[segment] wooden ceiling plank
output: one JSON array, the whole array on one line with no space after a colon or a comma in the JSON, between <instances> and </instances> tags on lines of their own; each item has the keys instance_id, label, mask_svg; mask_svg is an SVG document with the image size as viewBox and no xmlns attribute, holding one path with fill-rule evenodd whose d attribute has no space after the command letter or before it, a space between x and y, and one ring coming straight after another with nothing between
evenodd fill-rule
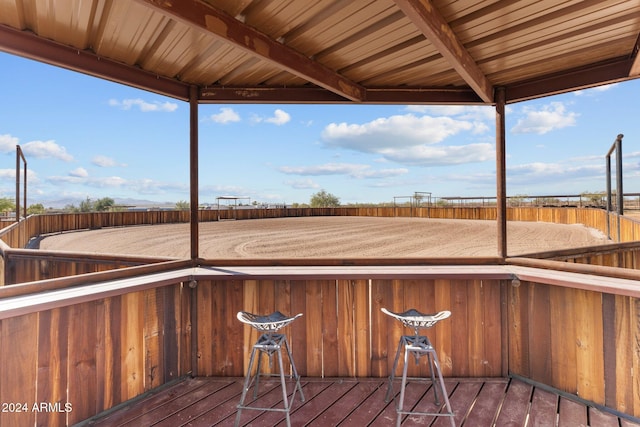
<instances>
[{"instance_id":1,"label":"wooden ceiling plank","mask_svg":"<svg viewBox=\"0 0 640 427\"><path fill-rule=\"evenodd\" d=\"M107 59L85 50L80 50L39 37L29 31L21 31L0 25L0 50L9 53L61 67L122 84L157 93L185 101L189 99L189 85L176 80L159 76L141 69Z\"/></svg>"},{"instance_id":2,"label":"wooden ceiling plank","mask_svg":"<svg viewBox=\"0 0 640 427\"><path fill-rule=\"evenodd\" d=\"M366 89L317 62L305 56L301 53L284 45L253 28L244 24L226 13L207 4L194 0L183 0L179 2L168 2L160 0L138 0L152 5L158 9L190 25L194 25L205 30L211 34L239 47L313 83L353 101L360 102L366 99Z\"/></svg>"},{"instance_id":3,"label":"wooden ceiling plank","mask_svg":"<svg viewBox=\"0 0 640 427\"><path fill-rule=\"evenodd\" d=\"M415 1L411 0L395 0L396 4L419 29L449 62L453 67L485 102L493 102L493 86L456 36L451 28L430 0Z\"/></svg>"}]
</instances>

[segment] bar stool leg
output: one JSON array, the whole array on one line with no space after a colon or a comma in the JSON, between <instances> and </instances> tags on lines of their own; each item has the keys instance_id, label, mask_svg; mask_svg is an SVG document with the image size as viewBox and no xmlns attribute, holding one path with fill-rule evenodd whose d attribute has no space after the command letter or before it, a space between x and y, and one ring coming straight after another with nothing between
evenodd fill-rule
<instances>
[{"instance_id":1,"label":"bar stool leg","mask_svg":"<svg viewBox=\"0 0 640 427\"><path fill-rule=\"evenodd\" d=\"M287 390L285 377L282 357L282 353L279 347L277 351L278 355L278 360L280 375L281 384L283 399L284 410L286 417L286 423L287 427L291 427L290 416L290 412L289 401L287 395Z\"/></svg>"},{"instance_id":2,"label":"bar stool leg","mask_svg":"<svg viewBox=\"0 0 640 427\"><path fill-rule=\"evenodd\" d=\"M234 426L238 426L240 421L242 408L245 402L246 396L250 386L250 381L252 376L251 373L255 358L255 354L257 350L261 355L261 351L258 351L254 346L251 353L251 354L247 372L244 382L243 387L241 399L238 408L235 421ZM259 371L255 374L259 375ZM259 359L260 361L260 354ZM255 394L255 388L254 391Z\"/></svg>"},{"instance_id":3,"label":"bar stool leg","mask_svg":"<svg viewBox=\"0 0 640 427\"><path fill-rule=\"evenodd\" d=\"M450 423L452 427L456 427L452 409L448 397L445 387L443 377L441 371L440 364L436 353L434 350L433 355L433 359L438 375L440 386L445 403L445 406L447 410L447 413L451 414L450 419ZM435 383L434 386L435 388Z\"/></svg>"},{"instance_id":4,"label":"bar stool leg","mask_svg":"<svg viewBox=\"0 0 640 427\"><path fill-rule=\"evenodd\" d=\"M398 364L400 355L402 350L404 338L401 338L398 343L398 345L391 373L389 377L389 381L385 398L385 403L389 403L393 389L393 382L395 378L395 374Z\"/></svg>"},{"instance_id":5,"label":"bar stool leg","mask_svg":"<svg viewBox=\"0 0 640 427\"><path fill-rule=\"evenodd\" d=\"M433 389L434 390L435 402L436 405L440 405L440 400L438 396L438 389L439 385L436 382L435 376L434 373L434 361L430 352L427 355L428 362L430 373ZM441 389L443 394L444 394L444 389ZM435 354L434 352L434 356L435 358Z\"/></svg>"},{"instance_id":6,"label":"bar stool leg","mask_svg":"<svg viewBox=\"0 0 640 427\"><path fill-rule=\"evenodd\" d=\"M408 368L408 357L409 351L405 343L404 350L404 361L402 378L401 383L400 395L399 402L397 408L397 417L396 426L400 427L401 425L404 408L404 402L406 383ZM401 342L405 340L403 339Z\"/></svg>"},{"instance_id":7,"label":"bar stool leg","mask_svg":"<svg viewBox=\"0 0 640 427\"><path fill-rule=\"evenodd\" d=\"M257 399L260 377L260 375L262 367L262 358L264 351L259 349L258 352L257 361L257 365L253 387L253 399ZM270 360L270 356L268 356L269 358Z\"/></svg>"},{"instance_id":8,"label":"bar stool leg","mask_svg":"<svg viewBox=\"0 0 640 427\"><path fill-rule=\"evenodd\" d=\"M298 374L292 354L286 336L284 338L284 343L287 353L291 366L293 376L295 380L295 386L291 400L293 403L295 396L296 388L300 394L301 403L305 401L305 398L301 386L300 381L300 377Z\"/></svg>"}]
</instances>

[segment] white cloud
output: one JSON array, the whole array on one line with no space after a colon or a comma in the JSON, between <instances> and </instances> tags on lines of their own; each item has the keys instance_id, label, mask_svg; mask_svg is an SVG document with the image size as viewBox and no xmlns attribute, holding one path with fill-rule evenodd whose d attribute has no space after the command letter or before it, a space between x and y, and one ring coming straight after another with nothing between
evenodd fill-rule
<instances>
[{"instance_id":1,"label":"white cloud","mask_svg":"<svg viewBox=\"0 0 640 427\"><path fill-rule=\"evenodd\" d=\"M460 119L469 120L491 121L495 121L495 107L491 106L473 106L451 105L442 106L438 105L411 105L406 107L407 111L424 114L428 113L435 116L455 116Z\"/></svg>"},{"instance_id":2,"label":"white cloud","mask_svg":"<svg viewBox=\"0 0 640 427\"><path fill-rule=\"evenodd\" d=\"M141 112L172 112L177 110L178 104L171 102L158 102L160 101L148 102L138 98L135 99L125 99L121 101L114 99L109 99L109 105L124 110L129 110L137 106Z\"/></svg>"},{"instance_id":3,"label":"white cloud","mask_svg":"<svg viewBox=\"0 0 640 427\"><path fill-rule=\"evenodd\" d=\"M401 150L389 149L381 153L388 159L399 163L422 166L455 165L487 161L495 159L495 154L494 145L487 143L478 143L461 146L416 146Z\"/></svg>"},{"instance_id":4,"label":"white cloud","mask_svg":"<svg viewBox=\"0 0 640 427\"><path fill-rule=\"evenodd\" d=\"M283 125L287 123L291 120L291 116L286 112L280 109L276 109L272 117L262 117L257 115L253 115L251 119L254 123L259 123L264 122L274 124L279 126Z\"/></svg>"},{"instance_id":5,"label":"white cloud","mask_svg":"<svg viewBox=\"0 0 640 427\"><path fill-rule=\"evenodd\" d=\"M282 110L278 109L277 108L274 112L274 116L270 118L265 119L266 122L274 124L279 126L285 124L290 121L291 118L289 114Z\"/></svg>"},{"instance_id":6,"label":"white cloud","mask_svg":"<svg viewBox=\"0 0 640 427\"><path fill-rule=\"evenodd\" d=\"M211 120L216 123L225 124L233 122L240 122L240 115L231 108L220 108L220 113L216 114L212 114L210 117Z\"/></svg>"},{"instance_id":7,"label":"white cloud","mask_svg":"<svg viewBox=\"0 0 640 427\"><path fill-rule=\"evenodd\" d=\"M571 126L575 126L577 118L580 114L568 111L563 103L559 102L553 102L538 109L527 107L523 109L525 117L518 120L517 124L510 130L516 134L534 133L540 135L545 134L551 131Z\"/></svg>"},{"instance_id":8,"label":"white cloud","mask_svg":"<svg viewBox=\"0 0 640 427\"><path fill-rule=\"evenodd\" d=\"M507 177L510 183L517 184L525 184L549 182L567 182L571 180L575 180L599 177L605 173L605 166L602 164L588 164L565 162L553 163L534 162L507 168Z\"/></svg>"},{"instance_id":9,"label":"white cloud","mask_svg":"<svg viewBox=\"0 0 640 427\"><path fill-rule=\"evenodd\" d=\"M591 95L600 92L604 92L616 87L619 83L611 83L613 84L604 85L582 90L578 90L573 92L575 96Z\"/></svg>"},{"instance_id":10,"label":"white cloud","mask_svg":"<svg viewBox=\"0 0 640 427\"><path fill-rule=\"evenodd\" d=\"M289 186L295 189L316 189L320 188L320 185L314 182L313 180L309 179L306 179L302 180L297 180L285 181L284 184Z\"/></svg>"},{"instance_id":11,"label":"white cloud","mask_svg":"<svg viewBox=\"0 0 640 427\"><path fill-rule=\"evenodd\" d=\"M89 176L87 175L89 175L87 170L81 167L79 167L69 172L69 175L73 177L84 178Z\"/></svg>"},{"instance_id":12,"label":"white cloud","mask_svg":"<svg viewBox=\"0 0 640 427\"><path fill-rule=\"evenodd\" d=\"M157 181L150 179L143 179L139 180L133 181L126 183L128 189L135 191L136 193L150 195L165 194L171 192L181 193L185 195L184 199L188 199L189 192L189 188L188 184L176 183L170 183Z\"/></svg>"},{"instance_id":13,"label":"white cloud","mask_svg":"<svg viewBox=\"0 0 640 427\"><path fill-rule=\"evenodd\" d=\"M7 169L0 169L0 181L9 181L15 184L16 169L14 168L9 168ZM27 169L27 179L28 183L33 184L39 182L39 178L37 173L31 169ZM24 171L23 168L20 173L20 177L22 180ZM10 191L12 194L15 189L15 185ZM34 190L32 186L29 189L30 192Z\"/></svg>"},{"instance_id":14,"label":"white cloud","mask_svg":"<svg viewBox=\"0 0 640 427\"><path fill-rule=\"evenodd\" d=\"M126 166L126 164L118 163L113 159L109 157L101 155L97 155L92 159L91 163L95 165L101 167L107 167Z\"/></svg>"},{"instance_id":15,"label":"white cloud","mask_svg":"<svg viewBox=\"0 0 640 427\"><path fill-rule=\"evenodd\" d=\"M439 144L446 139L463 132L484 133L490 128L481 121L458 120L450 117L415 116L411 114L381 118L362 124L332 123L325 128L322 135L323 141L327 146L344 148L367 153L380 154L387 160L401 163L426 166L480 162L495 158L493 144L483 143L447 146Z\"/></svg>"},{"instance_id":16,"label":"white cloud","mask_svg":"<svg viewBox=\"0 0 640 427\"><path fill-rule=\"evenodd\" d=\"M8 134L0 135L0 152L8 153L11 152L15 152L16 148L16 145L19 145L19 139Z\"/></svg>"},{"instance_id":17,"label":"white cloud","mask_svg":"<svg viewBox=\"0 0 640 427\"><path fill-rule=\"evenodd\" d=\"M73 161L73 156L67 153L65 148L59 145L52 140L47 141L32 141L20 146L26 157L32 156L36 158L55 158L67 162Z\"/></svg>"},{"instance_id":18,"label":"white cloud","mask_svg":"<svg viewBox=\"0 0 640 427\"><path fill-rule=\"evenodd\" d=\"M338 163L328 163L328 164L308 166L284 166L279 168L280 172L291 175L312 176L337 175L344 175L359 179L372 178L383 178L407 174L408 170L404 168L375 170L372 170L370 165L360 164Z\"/></svg>"},{"instance_id":19,"label":"white cloud","mask_svg":"<svg viewBox=\"0 0 640 427\"><path fill-rule=\"evenodd\" d=\"M10 179L11 180L15 180L16 172L15 168L11 168L13 169L0 169L0 180Z\"/></svg>"},{"instance_id":20,"label":"white cloud","mask_svg":"<svg viewBox=\"0 0 640 427\"><path fill-rule=\"evenodd\" d=\"M83 175L80 171L76 170L71 172L68 176L53 176L48 178L49 181L55 184L81 184L98 188L115 188L124 186L125 184L129 184L126 179L117 176L107 177L90 177L87 175Z\"/></svg>"}]
</instances>

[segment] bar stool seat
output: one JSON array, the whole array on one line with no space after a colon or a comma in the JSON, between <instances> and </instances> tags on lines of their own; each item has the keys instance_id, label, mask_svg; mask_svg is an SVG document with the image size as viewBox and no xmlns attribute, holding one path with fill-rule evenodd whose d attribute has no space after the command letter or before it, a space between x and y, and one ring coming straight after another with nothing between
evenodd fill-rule
<instances>
[{"instance_id":1,"label":"bar stool seat","mask_svg":"<svg viewBox=\"0 0 640 427\"><path fill-rule=\"evenodd\" d=\"M415 309L411 309L401 313L393 312L381 307L382 312L398 320L406 327L413 329L414 335L403 335L399 342L385 397L385 402L389 402L393 391L393 383L401 352L404 347L404 364L399 399L396 407L397 415L396 426L401 425L403 415L425 415L443 417L449 417L452 426L455 427L454 415L450 405L437 354L428 337L420 334L420 329L432 328L436 323L451 316L451 311L441 311L435 314L423 314ZM421 356L426 354L436 403L437 407L441 405L438 396L439 387L444 400L446 412L436 412L430 413L409 411L404 409L404 402L409 354L413 355L417 365ZM439 377L436 383L435 373Z\"/></svg>"},{"instance_id":2,"label":"bar stool seat","mask_svg":"<svg viewBox=\"0 0 640 427\"><path fill-rule=\"evenodd\" d=\"M240 402L237 407L235 426L239 425L242 410L246 409L268 411L285 412L287 425L290 426L290 410L297 391L300 393L300 399L303 403L305 399L300 383L300 378L297 372L286 335L276 332L286 326L302 315L302 313L289 317L277 311L268 315L258 315L240 310L237 314L238 320L251 326L262 333L252 348L251 354ZM245 405L245 400L248 392L253 382L253 400L257 399L260 375L267 376L279 376L282 388L283 402L283 408L250 406ZM277 354L278 360L279 374L261 374L261 362L263 353L267 355L271 364L273 354ZM287 376L284 372L282 353L282 347L285 348L291 366L292 374ZM288 397L286 378L295 379L295 384L292 394ZM257 366L255 375L251 375L256 354L258 355Z\"/></svg>"}]
</instances>

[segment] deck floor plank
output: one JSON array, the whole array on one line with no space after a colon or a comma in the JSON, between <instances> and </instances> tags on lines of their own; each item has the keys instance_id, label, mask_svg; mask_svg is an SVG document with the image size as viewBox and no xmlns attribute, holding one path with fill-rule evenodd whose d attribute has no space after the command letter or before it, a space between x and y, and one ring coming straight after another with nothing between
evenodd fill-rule
<instances>
[{"instance_id":1,"label":"deck floor plank","mask_svg":"<svg viewBox=\"0 0 640 427\"><path fill-rule=\"evenodd\" d=\"M619 427L619 422L618 418L612 414L603 412L595 408L589 408L589 420L591 425L603 427Z\"/></svg>"},{"instance_id":2,"label":"deck floor plank","mask_svg":"<svg viewBox=\"0 0 640 427\"><path fill-rule=\"evenodd\" d=\"M179 397L175 399L169 404L163 405L152 412L147 412L140 416L122 425L124 427L132 427L158 425L169 425L173 426L177 425L166 421L166 420L180 418L191 418L193 413L198 414L204 404L220 406L228 402L232 402L233 409L237 403L235 399L241 389L241 384L238 382L232 382L222 387L216 382L209 382L208 384L195 390L191 393Z\"/></svg>"},{"instance_id":3,"label":"deck floor plank","mask_svg":"<svg viewBox=\"0 0 640 427\"><path fill-rule=\"evenodd\" d=\"M496 421L496 425L508 427L520 427L525 426L527 415L529 411L530 402L533 386L522 381L512 380L508 386L505 397Z\"/></svg>"},{"instance_id":4,"label":"deck floor plank","mask_svg":"<svg viewBox=\"0 0 640 427\"><path fill-rule=\"evenodd\" d=\"M445 384L455 416L456 427L516 427L529 426L640 427L640 421L629 417L620 417L604 409L588 406L583 402L515 379L499 378L445 378ZM243 378L198 378L185 380L161 389L84 422L82 426L180 426L184 427L233 426L243 385ZM291 426L316 426L320 427L343 426L395 426L399 383L396 383L394 400L384 403L388 380L381 378L354 379L350 378L303 378L301 382L306 400L301 402L297 393L291 409ZM430 382L412 380L408 384L405 395L405 409L423 412L438 412L443 410L443 402L436 406ZM285 413L246 409L242 413L240 426L285 426ZM261 381L258 401L250 403L282 408L282 393L276 380ZM450 420L445 417L409 415L403 417L403 426L450 426Z\"/></svg>"},{"instance_id":5,"label":"deck floor plank","mask_svg":"<svg viewBox=\"0 0 640 427\"><path fill-rule=\"evenodd\" d=\"M485 426L492 425L498 414L499 409L504 399L507 386L507 381L500 382L487 382L483 385L473 406L465 422L471 425L481 425Z\"/></svg>"},{"instance_id":6,"label":"deck floor plank","mask_svg":"<svg viewBox=\"0 0 640 427\"><path fill-rule=\"evenodd\" d=\"M465 419L483 384L483 383L479 381L464 382L460 381L454 391L449 391L450 395L450 402L454 415L455 425L461 425ZM450 427L450 420L446 417L440 417L434 421L434 426L441 427Z\"/></svg>"},{"instance_id":7,"label":"deck floor plank","mask_svg":"<svg viewBox=\"0 0 640 427\"><path fill-rule=\"evenodd\" d=\"M373 394L379 388L377 383L359 382L352 380L353 387L344 394L340 398L336 403L326 410L315 420L325 426L335 426L340 424L347 416L355 410Z\"/></svg>"},{"instance_id":8,"label":"deck floor plank","mask_svg":"<svg viewBox=\"0 0 640 427\"><path fill-rule=\"evenodd\" d=\"M535 427L556 426L558 395L546 390L536 388L534 391L529 414L529 421L528 425Z\"/></svg>"},{"instance_id":9,"label":"deck floor plank","mask_svg":"<svg viewBox=\"0 0 640 427\"><path fill-rule=\"evenodd\" d=\"M387 386L387 382L385 381L381 383L368 381L371 387L376 387L375 391L353 411L338 425L346 427L355 426L368 426L389 406L393 407L393 401L386 403L384 402Z\"/></svg>"},{"instance_id":10,"label":"deck floor plank","mask_svg":"<svg viewBox=\"0 0 640 427\"><path fill-rule=\"evenodd\" d=\"M584 405L566 398L560 397L559 408L558 427L586 427L588 424L587 409Z\"/></svg>"}]
</instances>

